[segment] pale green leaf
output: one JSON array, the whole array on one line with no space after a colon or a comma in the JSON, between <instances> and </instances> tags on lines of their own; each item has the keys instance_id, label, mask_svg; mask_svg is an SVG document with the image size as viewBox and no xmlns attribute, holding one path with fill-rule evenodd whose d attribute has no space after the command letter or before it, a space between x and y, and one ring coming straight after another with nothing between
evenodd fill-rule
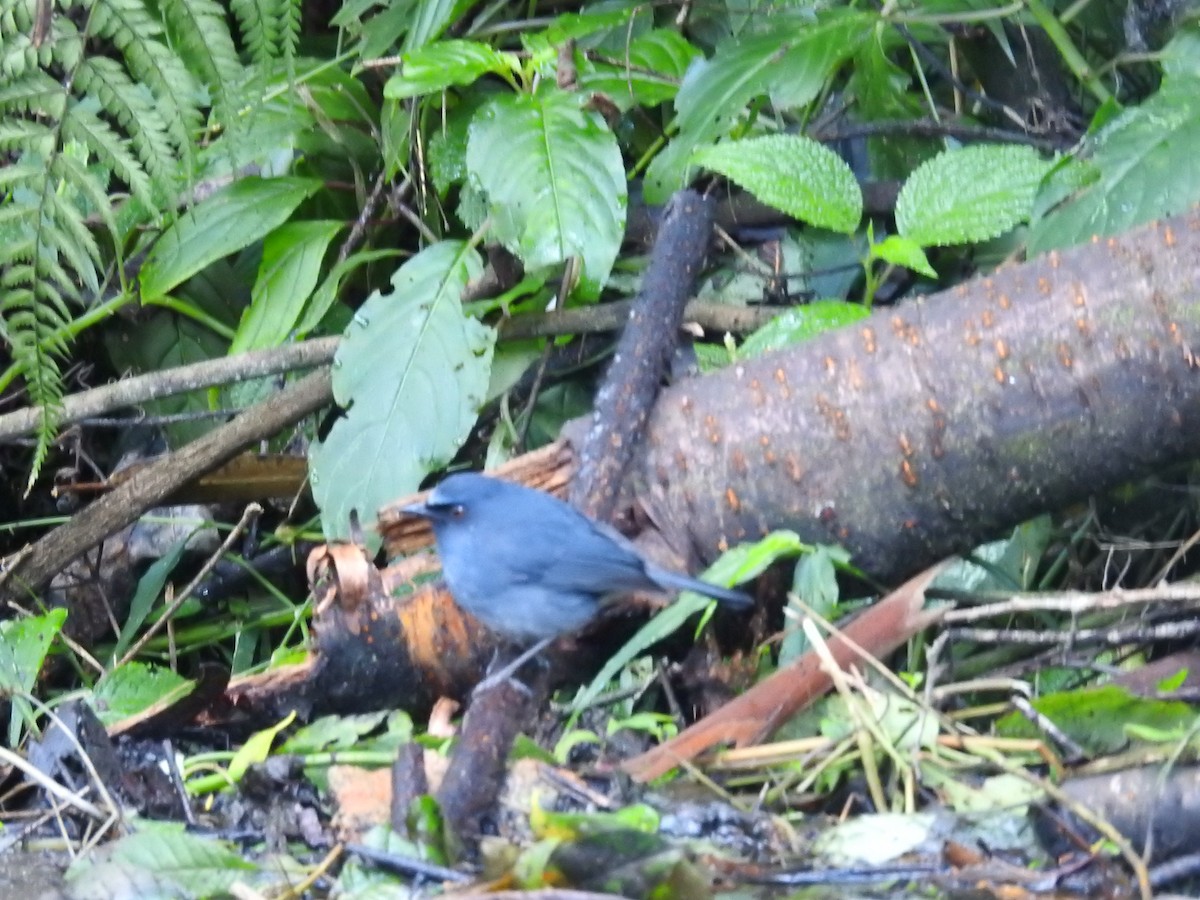
<instances>
[{"instance_id":1,"label":"pale green leaf","mask_svg":"<svg viewBox=\"0 0 1200 900\"><path fill-rule=\"evenodd\" d=\"M836 153L808 138L792 135L772 135L737 141L729 141L699 149L694 155L694 163L724 175L765 203L809 224L839 232L851 233L858 227L862 213L862 193L851 169Z\"/></svg>"},{"instance_id":2,"label":"pale green leaf","mask_svg":"<svg viewBox=\"0 0 1200 900\"><path fill-rule=\"evenodd\" d=\"M196 682L185 678L168 668L136 662L131 662L111 670L97 686L92 696L92 706L97 716L105 726L110 726L125 719L142 713L156 705L166 706L180 700L192 692Z\"/></svg>"},{"instance_id":3,"label":"pale green leaf","mask_svg":"<svg viewBox=\"0 0 1200 900\"><path fill-rule=\"evenodd\" d=\"M495 332L462 312L460 297L468 282L482 273L482 262L477 253L462 242L445 241L427 248L392 275L393 293L374 293L357 312L338 351L333 374L334 397L349 411L310 452L311 482L327 538L334 539L348 536L350 511L355 509L369 534L379 508L390 501L415 491L426 474L448 463L474 424L487 387Z\"/></svg>"},{"instance_id":4,"label":"pale green leaf","mask_svg":"<svg viewBox=\"0 0 1200 900\"><path fill-rule=\"evenodd\" d=\"M751 334L738 349L738 357L753 357L769 351L786 347L808 340L824 332L856 322L869 315L869 310L861 304L835 300L823 300L791 308L777 316Z\"/></svg>"},{"instance_id":5,"label":"pale green leaf","mask_svg":"<svg viewBox=\"0 0 1200 900\"><path fill-rule=\"evenodd\" d=\"M511 80L512 73L520 69L520 61L514 54L498 51L486 44L465 40L447 40L402 55L401 70L389 79L384 86L384 96L389 99L398 100L441 91L451 86L471 84L483 75L491 73L502 75Z\"/></svg>"},{"instance_id":6,"label":"pale green leaf","mask_svg":"<svg viewBox=\"0 0 1200 900\"><path fill-rule=\"evenodd\" d=\"M330 243L343 226L341 221L316 220L285 223L266 237L257 277L251 293L251 303L242 318L228 352L231 355L249 350L276 346L285 341L293 331L320 274L321 264Z\"/></svg>"},{"instance_id":7,"label":"pale green leaf","mask_svg":"<svg viewBox=\"0 0 1200 900\"><path fill-rule=\"evenodd\" d=\"M1195 148L1200 145L1200 77L1170 78L1156 94L1137 107L1128 108L1087 140L1082 156L1083 167L1061 166L1047 180L1045 192L1059 196L1074 195L1035 223L1030 229L1029 246L1033 253L1080 244L1096 235L1105 236L1120 233L1142 223L1183 212L1200 201L1200 168L1195 163Z\"/></svg>"},{"instance_id":8,"label":"pale green leaf","mask_svg":"<svg viewBox=\"0 0 1200 900\"><path fill-rule=\"evenodd\" d=\"M976 145L962 149L944 152L920 165L905 182L896 202L896 224L900 235L924 246L950 245L988 240L1002 234L1030 217L1035 193L1050 164L1029 147L1006 145Z\"/></svg>"},{"instance_id":9,"label":"pale green leaf","mask_svg":"<svg viewBox=\"0 0 1200 900\"><path fill-rule=\"evenodd\" d=\"M874 256L887 262L914 270L930 278L937 279L937 274L930 264L920 244L912 239L895 235L890 235L871 248Z\"/></svg>"},{"instance_id":10,"label":"pale green leaf","mask_svg":"<svg viewBox=\"0 0 1200 900\"><path fill-rule=\"evenodd\" d=\"M606 282L623 238L627 197L625 173L617 141L598 113L583 109L579 97L555 90L535 96L503 96L479 110L468 131L467 165L470 178L484 193L496 237L521 258L527 270L534 271L559 264L574 256L582 257L583 267L579 290L584 298L595 298Z\"/></svg>"},{"instance_id":11,"label":"pale green leaf","mask_svg":"<svg viewBox=\"0 0 1200 900\"><path fill-rule=\"evenodd\" d=\"M268 179L249 177L237 181L211 196L183 214L152 247L140 274L141 295L144 302L160 298L184 281L213 262L248 246L285 222L300 203L323 186L320 180L289 177Z\"/></svg>"}]
</instances>

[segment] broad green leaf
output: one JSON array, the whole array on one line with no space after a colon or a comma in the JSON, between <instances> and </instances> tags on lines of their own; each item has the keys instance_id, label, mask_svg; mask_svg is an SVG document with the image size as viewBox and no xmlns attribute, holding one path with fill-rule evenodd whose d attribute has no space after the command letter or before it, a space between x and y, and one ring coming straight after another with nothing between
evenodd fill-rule
<instances>
[{"instance_id":1,"label":"broad green leaf","mask_svg":"<svg viewBox=\"0 0 1200 900\"><path fill-rule=\"evenodd\" d=\"M414 14L411 27L405 35L403 50L407 52L419 49L440 36L446 28L473 4L475 0L418 0Z\"/></svg>"},{"instance_id":2,"label":"broad green leaf","mask_svg":"<svg viewBox=\"0 0 1200 900\"><path fill-rule=\"evenodd\" d=\"M857 228L862 216L862 193L851 169L836 153L808 138L791 135L773 135L737 141L729 141L699 149L693 156L694 163L724 175L765 203L809 224L844 233L851 233Z\"/></svg>"},{"instance_id":3,"label":"broad green leaf","mask_svg":"<svg viewBox=\"0 0 1200 900\"><path fill-rule=\"evenodd\" d=\"M304 336L319 326L337 298L337 293L344 279L360 267L385 259L395 258L400 255L400 250L380 249L378 250L359 250L335 265L313 294L301 320L296 329L298 335Z\"/></svg>"},{"instance_id":4,"label":"broad green leaf","mask_svg":"<svg viewBox=\"0 0 1200 900\"><path fill-rule=\"evenodd\" d=\"M937 279L937 274L930 264L921 244L909 238L891 235L871 248L873 256L886 262L911 269L931 278Z\"/></svg>"},{"instance_id":5,"label":"broad green leaf","mask_svg":"<svg viewBox=\"0 0 1200 900\"><path fill-rule=\"evenodd\" d=\"M428 473L448 463L473 425L487 389L495 332L462 312L460 297L468 282L482 273L480 256L463 242L445 241L427 248L399 269L392 277L393 291L388 294L375 293L358 309L338 351L333 372L334 397L349 410L310 452L311 483L328 539L347 537L350 512L356 509L363 527L371 529L378 509L388 501L415 491Z\"/></svg>"},{"instance_id":6,"label":"broad green leaf","mask_svg":"<svg viewBox=\"0 0 1200 900\"><path fill-rule=\"evenodd\" d=\"M324 716L297 730L278 748L281 754L303 755L328 751L348 749L356 744L360 738L378 728L388 714L386 710L345 716L332 715Z\"/></svg>"},{"instance_id":7,"label":"broad green leaf","mask_svg":"<svg viewBox=\"0 0 1200 900\"><path fill-rule=\"evenodd\" d=\"M31 691L51 644L60 632L66 617L66 609L57 608L39 616L21 617L0 623L0 694L7 696Z\"/></svg>"},{"instance_id":8,"label":"broad green leaf","mask_svg":"<svg viewBox=\"0 0 1200 900\"><path fill-rule=\"evenodd\" d=\"M202 898L228 896L236 883L252 880L252 874L259 871L259 865L244 858L243 852L234 845L214 838L190 833L168 826L143 824L140 830L108 844L104 855L79 856L67 871L66 878L73 900L97 900L101 898L136 897L146 900L198 900Z\"/></svg>"},{"instance_id":9,"label":"broad green leaf","mask_svg":"<svg viewBox=\"0 0 1200 900\"><path fill-rule=\"evenodd\" d=\"M398 100L441 91L451 86L470 84L487 73L499 74L511 81L513 72L519 71L520 63L515 54L497 51L489 45L467 40L450 40L430 45L402 55L401 70L389 79L384 86L384 96L389 99Z\"/></svg>"},{"instance_id":10,"label":"broad green leaf","mask_svg":"<svg viewBox=\"0 0 1200 900\"><path fill-rule=\"evenodd\" d=\"M808 340L824 332L850 324L868 316L871 312L861 304L835 300L822 300L792 308L777 316L748 336L738 350L738 357L751 357Z\"/></svg>"},{"instance_id":11,"label":"broad green leaf","mask_svg":"<svg viewBox=\"0 0 1200 900\"><path fill-rule=\"evenodd\" d=\"M618 63L595 59L583 54L577 54L579 70L579 90L602 93L623 111L639 106L653 106L671 99L677 94L680 82L691 61L702 53L675 30L662 28L653 30L634 39Z\"/></svg>"},{"instance_id":12,"label":"broad green leaf","mask_svg":"<svg viewBox=\"0 0 1200 900\"><path fill-rule=\"evenodd\" d=\"M184 678L168 668L149 665L139 662L130 662L111 670L97 686L92 696L93 709L104 726L110 726L127 718L141 713L157 704L167 705L176 702L191 693L195 686L195 682Z\"/></svg>"},{"instance_id":13,"label":"broad green leaf","mask_svg":"<svg viewBox=\"0 0 1200 900\"><path fill-rule=\"evenodd\" d=\"M140 274L141 297L144 303L160 298L211 263L252 244L285 222L299 204L323 186L320 180L288 177L267 179L248 177L236 181L184 213L151 248Z\"/></svg>"},{"instance_id":14,"label":"broad green leaf","mask_svg":"<svg viewBox=\"0 0 1200 900\"><path fill-rule=\"evenodd\" d=\"M584 264L578 292L588 300L596 297L606 282L624 235L626 203L626 180L620 150L614 136L598 113L582 109L578 96L550 90L536 96L503 96L479 110L469 129L467 163L470 178L484 194L496 237L521 258L527 270L534 271L559 264L576 255Z\"/></svg>"},{"instance_id":15,"label":"broad green leaf","mask_svg":"<svg viewBox=\"0 0 1200 900\"><path fill-rule=\"evenodd\" d=\"M918 167L903 185L896 203L897 230L903 236L924 246L952 245L986 240L999 236L1030 217L1035 193L1050 164L1029 147L1006 145L977 145L942 153Z\"/></svg>"},{"instance_id":16,"label":"broad green leaf","mask_svg":"<svg viewBox=\"0 0 1200 900\"><path fill-rule=\"evenodd\" d=\"M288 221L265 238L258 274L252 290L250 307L245 311L229 350L230 355L250 350L277 346L287 340L295 328L306 303L316 284L323 259L331 241L344 226L341 221Z\"/></svg>"},{"instance_id":17,"label":"broad green leaf","mask_svg":"<svg viewBox=\"0 0 1200 900\"><path fill-rule=\"evenodd\" d=\"M813 23L782 17L777 31L749 38L734 38L721 45L711 60L695 60L690 67L675 99L676 117L672 125L679 131L648 168L643 192L648 203L660 203L685 183L693 149L727 134L754 97L769 93L781 106L800 107L812 101L839 65L854 53L859 43L870 33L875 17L854 12L833 15L824 22Z\"/></svg>"},{"instance_id":18,"label":"broad green leaf","mask_svg":"<svg viewBox=\"0 0 1200 900\"><path fill-rule=\"evenodd\" d=\"M1074 190L1074 197L1033 224L1028 241L1031 253L1080 244L1097 235L1113 235L1154 219L1181 213L1200 201L1200 168L1195 165L1195 148L1200 145L1200 77L1182 77L1167 80L1160 90L1141 105L1127 109L1087 140L1082 157L1091 181L1080 186L1080 174L1074 167L1061 167L1047 180L1046 191L1061 195Z\"/></svg>"}]
</instances>

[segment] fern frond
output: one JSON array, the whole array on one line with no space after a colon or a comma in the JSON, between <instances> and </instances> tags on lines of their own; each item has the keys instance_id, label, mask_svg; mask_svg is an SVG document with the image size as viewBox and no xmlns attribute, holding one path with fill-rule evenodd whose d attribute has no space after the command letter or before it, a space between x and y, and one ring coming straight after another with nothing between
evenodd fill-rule
<instances>
[{"instance_id":1,"label":"fern frond","mask_svg":"<svg viewBox=\"0 0 1200 900\"><path fill-rule=\"evenodd\" d=\"M39 115L55 121L60 118L65 107L66 93L62 85L49 75L39 70L32 70L19 77L7 82L0 82L0 113Z\"/></svg>"},{"instance_id":2,"label":"fern frond","mask_svg":"<svg viewBox=\"0 0 1200 900\"><path fill-rule=\"evenodd\" d=\"M149 89L177 153L189 162L195 139L203 127L202 105L202 91L182 59L168 47L165 32L160 23L150 15L141 0L85 0L85 5L92 10L91 28L97 36L110 40L118 48L133 80Z\"/></svg>"},{"instance_id":3,"label":"fern frond","mask_svg":"<svg viewBox=\"0 0 1200 900\"><path fill-rule=\"evenodd\" d=\"M140 198L156 214L161 205L173 199L178 189L175 173L177 154L168 133L168 127L152 95L144 85L134 83L123 68L115 61L104 57L91 57L81 63L76 76L76 85L84 91L98 98L104 109L126 132L142 166L150 176L153 190Z\"/></svg>"},{"instance_id":4,"label":"fern frond","mask_svg":"<svg viewBox=\"0 0 1200 900\"><path fill-rule=\"evenodd\" d=\"M77 141L95 155L101 163L112 168L114 172L129 188L131 193L151 208L155 208L151 183L140 163L129 151L121 135L117 134L106 122L95 114L92 104L86 101L72 104L63 120L62 129L64 140Z\"/></svg>"},{"instance_id":5,"label":"fern frond","mask_svg":"<svg viewBox=\"0 0 1200 900\"><path fill-rule=\"evenodd\" d=\"M233 111L230 93L243 76L243 70L225 16L225 10L213 0L172 0L161 7L174 46L188 66L212 92L225 125L231 124Z\"/></svg>"}]
</instances>

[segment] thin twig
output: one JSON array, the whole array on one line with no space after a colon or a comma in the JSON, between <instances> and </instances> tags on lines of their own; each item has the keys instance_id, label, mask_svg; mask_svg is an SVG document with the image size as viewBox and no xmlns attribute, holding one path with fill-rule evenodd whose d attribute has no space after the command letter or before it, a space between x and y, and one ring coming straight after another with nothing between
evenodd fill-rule
<instances>
[{"instance_id":1,"label":"thin twig","mask_svg":"<svg viewBox=\"0 0 1200 900\"><path fill-rule=\"evenodd\" d=\"M160 617L124 655L116 664L117 668L134 658L166 625L171 618L186 601L222 558L247 529L263 512L263 508L257 503L251 503L246 508L241 518L218 549L203 565L192 580L174 599Z\"/></svg>"}]
</instances>

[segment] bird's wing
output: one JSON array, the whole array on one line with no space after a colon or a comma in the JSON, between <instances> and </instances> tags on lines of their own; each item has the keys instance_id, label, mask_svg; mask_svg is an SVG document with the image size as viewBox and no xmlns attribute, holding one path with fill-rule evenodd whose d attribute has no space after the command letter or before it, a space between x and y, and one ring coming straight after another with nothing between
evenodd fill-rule
<instances>
[{"instance_id":1,"label":"bird's wing","mask_svg":"<svg viewBox=\"0 0 1200 900\"><path fill-rule=\"evenodd\" d=\"M597 595L642 589L657 589L655 582L648 576L642 559L621 535L607 533L597 524L571 509L555 505L535 509L527 522L522 515L509 521L509 530L491 537L494 549L503 550L513 575L526 583L542 585L557 591ZM545 535L543 540L535 541L534 535Z\"/></svg>"}]
</instances>

